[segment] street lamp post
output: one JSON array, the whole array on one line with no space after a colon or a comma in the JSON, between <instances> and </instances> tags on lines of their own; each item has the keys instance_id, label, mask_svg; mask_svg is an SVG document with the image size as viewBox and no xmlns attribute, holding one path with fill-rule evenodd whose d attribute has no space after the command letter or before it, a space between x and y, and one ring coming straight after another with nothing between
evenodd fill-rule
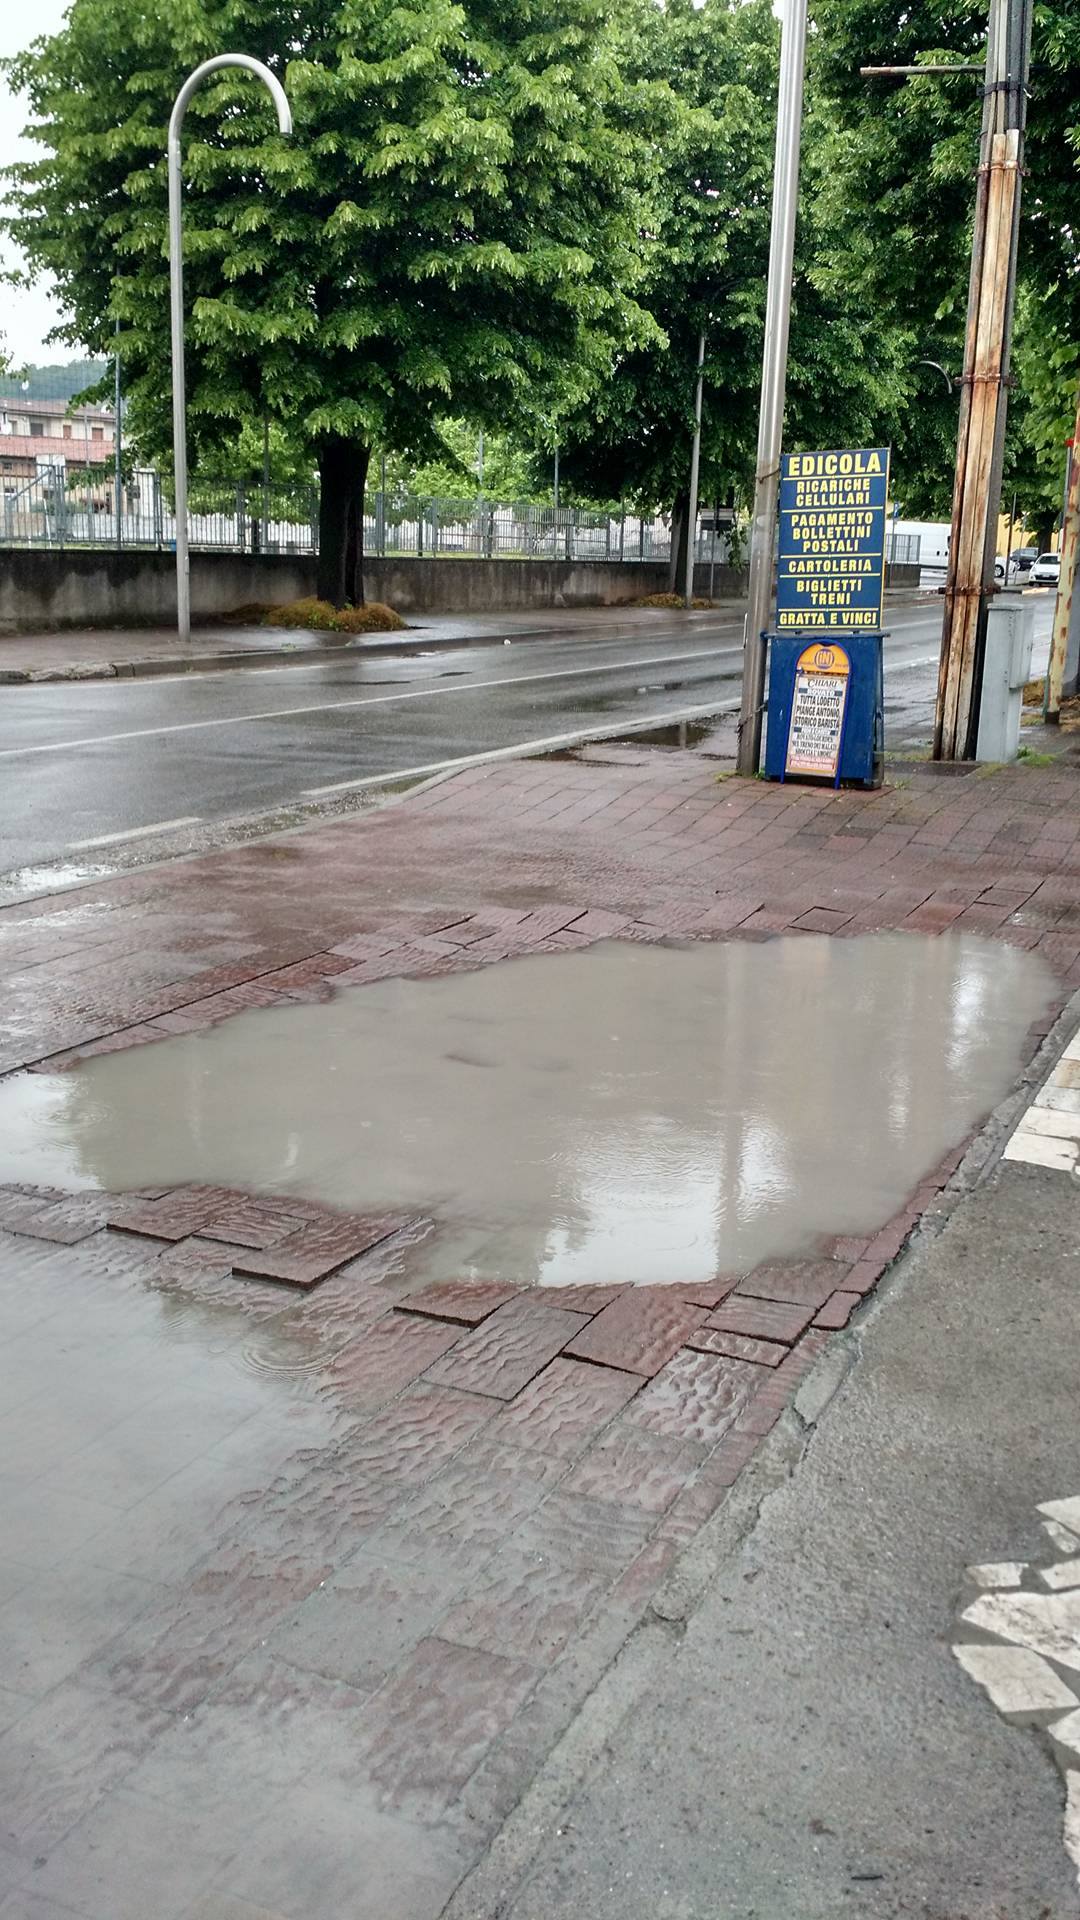
<instances>
[{"instance_id":1,"label":"street lamp post","mask_svg":"<svg viewBox=\"0 0 1080 1920\"><path fill-rule=\"evenodd\" d=\"M783 12L763 360L744 649L742 691L736 763L740 774L755 775L760 755L767 644L763 637L772 609L778 517L779 474L784 416L796 214L797 208L807 26L807 0L789 0Z\"/></svg>"},{"instance_id":2,"label":"street lamp post","mask_svg":"<svg viewBox=\"0 0 1080 1920\"><path fill-rule=\"evenodd\" d=\"M250 55L229 53L208 59L192 72L177 94L169 121L167 146L168 182L171 339L176 538L177 617L178 637L186 642L190 637L190 593L187 509L186 412L184 358L181 167L180 137L187 107L194 92L207 77L223 68L240 68L253 73L263 82L275 103L280 131L287 136L292 130L292 114L281 83L264 64Z\"/></svg>"}]
</instances>

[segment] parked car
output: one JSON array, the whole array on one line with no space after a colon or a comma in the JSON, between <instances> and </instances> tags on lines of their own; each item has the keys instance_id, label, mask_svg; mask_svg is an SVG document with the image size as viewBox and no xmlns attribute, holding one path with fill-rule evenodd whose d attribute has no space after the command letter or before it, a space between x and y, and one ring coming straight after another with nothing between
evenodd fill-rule
<instances>
[{"instance_id":1,"label":"parked car","mask_svg":"<svg viewBox=\"0 0 1080 1920\"><path fill-rule=\"evenodd\" d=\"M1027 582L1030 578L1035 563L1039 556L1037 548L1027 547L1016 550L1010 557L1008 567L1008 578L1011 583Z\"/></svg>"},{"instance_id":2,"label":"parked car","mask_svg":"<svg viewBox=\"0 0 1080 1920\"><path fill-rule=\"evenodd\" d=\"M1031 573L1032 582L1039 585L1058 585L1060 570L1060 561L1058 553L1048 552L1038 556L1034 563Z\"/></svg>"}]
</instances>

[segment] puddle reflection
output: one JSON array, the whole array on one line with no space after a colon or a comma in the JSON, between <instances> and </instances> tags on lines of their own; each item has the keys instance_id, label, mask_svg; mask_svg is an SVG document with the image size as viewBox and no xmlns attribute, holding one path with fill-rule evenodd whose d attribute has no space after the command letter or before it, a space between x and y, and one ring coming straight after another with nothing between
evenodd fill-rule
<instances>
[{"instance_id":1,"label":"puddle reflection","mask_svg":"<svg viewBox=\"0 0 1080 1920\"><path fill-rule=\"evenodd\" d=\"M68 1074L23 1076L0 1089L0 1179L115 1190L196 1180L308 1197L355 1210L405 1206L433 1213L441 1229L416 1252L418 1270L433 1277L472 1275L560 1285L616 1281L685 1283L807 1249L819 1234L867 1232L888 1217L924 1175L1005 1093L1020 1064L1023 1035L1053 995L1050 970L1028 953L966 935L927 939L884 933L850 941L811 936L675 948L606 943L586 951L503 962L474 973L344 990L320 1005L249 1011L209 1031L94 1059Z\"/></svg>"}]
</instances>

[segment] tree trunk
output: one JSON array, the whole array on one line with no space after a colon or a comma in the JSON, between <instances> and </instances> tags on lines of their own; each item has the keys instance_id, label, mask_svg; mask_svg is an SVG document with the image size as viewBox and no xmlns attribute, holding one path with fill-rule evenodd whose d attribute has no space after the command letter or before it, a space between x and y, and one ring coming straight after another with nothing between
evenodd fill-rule
<instances>
[{"instance_id":1,"label":"tree trunk","mask_svg":"<svg viewBox=\"0 0 1080 1920\"><path fill-rule=\"evenodd\" d=\"M673 503L671 522L671 547L669 565L669 592L681 593L685 577L687 554L689 503L688 492L680 492Z\"/></svg>"},{"instance_id":2,"label":"tree trunk","mask_svg":"<svg viewBox=\"0 0 1080 1920\"><path fill-rule=\"evenodd\" d=\"M364 494L371 449L362 443L333 435L320 443L318 457L320 484L317 596L337 608L364 604L363 559Z\"/></svg>"},{"instance_id":3,"label":"tree trunk","mask_svg":"<svg viewBox=\"0 0 1080 1920\"><path fill-rule=\"evenodd\" d=\"M1058 523L1058 515L1046 513L1037 520L1035 527L1036 542L1041 552L1049 549L1051 540Z\"/></svg>"}]
</instances>

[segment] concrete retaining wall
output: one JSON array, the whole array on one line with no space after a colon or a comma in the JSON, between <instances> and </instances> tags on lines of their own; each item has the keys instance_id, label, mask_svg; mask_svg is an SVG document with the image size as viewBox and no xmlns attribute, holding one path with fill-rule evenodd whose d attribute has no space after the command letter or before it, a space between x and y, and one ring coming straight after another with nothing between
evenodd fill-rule
<instances>
[{"instance_id":1,"label":"concrete retaining wall","mask_svg":"<svg viewBox=\"0 0 1080 1920\"><path fill-rule=\"evenodd\" d=\"M480 612L616 605L667 589L667 565L539 561L404 558L368 561L365 572L368 597L388 603L402 612ZM0 547L0 631L8 633L73 627L164 626L175 620L175 562L170 552L75 549L60 552ZM212 620L246 605L287 602L315 592L315 562L310 556L259 556L196 552L191 558L191 600L194 619ZM729 568L716 568L716 593L726 595L742 591L742 577ZM707 591L708 569L699 569L698 591Z\"/></svg>"},{"instance_id":2,"label":"concrete retaining wall","mask_svg":"<svg viewBox=\"0 0 1080 1920\"><path fill-rule=\"evenodd\" d=\"M368 596L408 613L520 611L627 604L643 596L668 591L667 564L456 559L372 558L364 569ZM79 628L170 625L175 619L175 562L170 552L93 549L54 551L0 547L0 633ZM192 617L207 622L250 604L281 604L315 592L315 562L311 556L194 553L191 558ZM726 566L716 566L714 587L717 598L738 597L746 592L745 573ZM918 587L919 568L898 566L887 571L891 587ZM699 596L709 593L710 568L698 566L694 586Z\"/></svg>"}]
</instances>

